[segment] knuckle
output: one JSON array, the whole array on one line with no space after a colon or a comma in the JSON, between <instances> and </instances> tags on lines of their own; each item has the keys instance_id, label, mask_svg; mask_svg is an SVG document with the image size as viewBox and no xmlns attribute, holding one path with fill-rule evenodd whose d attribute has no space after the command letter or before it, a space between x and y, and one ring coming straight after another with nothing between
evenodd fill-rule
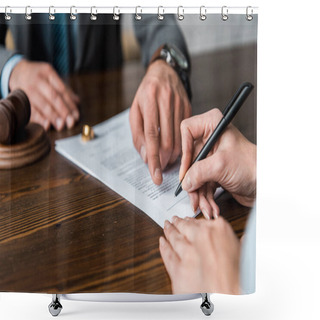
<instances>
[{"instance_id":1,"label":"knuckle","mask_svg":"<svg viewBox=\"0 0 320 320\"><path fill-rule=\"evenodd\" d=\"M158 86L158 82L157 80L152 78L153 79L149 79L147 82L148 91L147 91L149 95L149 97L153 97L157 94Z\"/></svg>"},{"instance_id":2,"label":"knuckle","mask_svg":"<svg viewBox=\"0 0 320 320\"><path fill-rule=\"evenodd\" d=\"M213 110L211 111L213 115L213 116L217 116L221 117L222 115L221 111L217 108L213 108L215 109L211 109Z\"/></svg>"},{"instance_id":3,"label":"knuckle","mask_svg":"<svg viewBox=\"0 0 320 320\"><path fill-rule=\"evenodd\" d=\"M214 113L218 113L219 111L219 109L217 108L213 108L211 112Z\"/></svg>"},{"instance_id":4,"label":"knuckle","mask_svg":"<svg viewBox=\"0 0 320 320\"><path fill-rule=\"evenodd\" d=\"M159 132L158 127L154 126L148 126L146 130L146 134L149 138L154 139L158 139L159 137Z\"/></svg>"},{"instance_id":5,"label":"knuckle","mask_svg":"<svg viewBox=\"0 0 320 320\"><path fill-rule=\"evenodd\" d=\"M51 73L53 71L53 67L48 63L42 63L42 70L46 73Z\"/></svg>"}]
</instances>

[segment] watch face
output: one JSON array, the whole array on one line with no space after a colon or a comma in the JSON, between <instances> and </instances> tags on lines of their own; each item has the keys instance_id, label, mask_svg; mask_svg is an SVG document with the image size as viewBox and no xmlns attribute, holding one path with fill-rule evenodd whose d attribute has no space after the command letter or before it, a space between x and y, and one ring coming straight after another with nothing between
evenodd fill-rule
<instances>
[{"instance_id":1,"label":"watch face","mask_svg":"<svg viewBox=\"0 0 320 320\"><path fill-rule=\"evenodd\" d=\"M187 70L188 68L188 62L184 55L183 54L178 48L173 45L168 45L168 49L174 60L176 61L180 68L184 69L182 70Z\"/></svg>"}]
</instances>

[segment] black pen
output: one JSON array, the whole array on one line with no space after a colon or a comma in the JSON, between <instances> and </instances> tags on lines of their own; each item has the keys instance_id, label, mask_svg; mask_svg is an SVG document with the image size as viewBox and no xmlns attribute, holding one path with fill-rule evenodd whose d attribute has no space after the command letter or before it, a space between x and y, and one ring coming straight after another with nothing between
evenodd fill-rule
<instances>
[{"instance_id":1,"label":"black pen","mask_svg":"<svg viewBox=\"0 0 320 320\"><path fill-rule=\"evenodd\" d=\"M215 129L208 139L195 159L192 163L191 166L196 162L205 159L208 154L224 130L232 120L252 90L254 86L248 82L244 82L240 87L230 101L223 112L223 117L220 121ZM178 196L182 190L182 184L183 178L179 184L175 192L175 196Z\"/></svg>"}]
</instances>

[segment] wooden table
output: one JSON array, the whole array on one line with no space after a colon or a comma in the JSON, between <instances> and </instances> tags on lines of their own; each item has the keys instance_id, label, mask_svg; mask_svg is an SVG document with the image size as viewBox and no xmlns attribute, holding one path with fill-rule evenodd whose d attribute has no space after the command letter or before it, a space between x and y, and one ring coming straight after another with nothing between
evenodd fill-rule
<instances>
[{"instance_id":1,"label":"wooden table","mask_svg":"<svg viewBox=\"0 0 320 320\"><path fill-rule=\"evenodd\" d=\"M24 168L0 172L0 291L37 292L52 293L95 292L129 292L166 294L171 293L171 285L158 250L158 242L163 230L145 214L104 185L54 151L54 143L56 139L80 133L83 123L94 125L116 114L130 106L137 88L144 74L143 68L137 63L127 63L122 69L98 74L73 76L68 82L81 98L81 121L76 128L59 133L50 132L52 147L50 154L39 162ZM193 113L201 113L215 106L223 108L239 85L245 81L250 81L256 86L256 45L249 45L245 47L226 50L192 58ZM222 215L230 221L238 236L242 235L249 210L235 202L229 194L224 194L218 201ZM250 140L256 142L256 89L246 103L234 122Z\"/></svg>"}]
</instances>

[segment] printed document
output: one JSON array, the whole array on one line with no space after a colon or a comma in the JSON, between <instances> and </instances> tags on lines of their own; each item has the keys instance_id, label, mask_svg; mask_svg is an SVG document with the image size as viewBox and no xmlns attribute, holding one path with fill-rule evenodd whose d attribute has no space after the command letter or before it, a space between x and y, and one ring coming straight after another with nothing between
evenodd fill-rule
<instances>
[{"instance_id":1,"label":"printed document","mask_svg":"<svg viewBox=\"0 0 320 320\"><path fill-rule=\"evenodd\" d=\"M188 194L183 190L178 197L174 197L174 192L178 185L179 181L178 175L179 171L180 163L178 162L163 173L163 183L159 186L154 184L149 173L148 166L143 161L133 145L131 131L129 121L129 109L93 127L95 138L89 141L83 142L80 135L56 141L56 151L102 182L141 210L151 218L163 228L165 219L171 221L171 218L176 215L182 218L187 216L191 217L195 216L190 204ZM216 194L221 192L221 187Z\"/></svg>"}]
</instances>

